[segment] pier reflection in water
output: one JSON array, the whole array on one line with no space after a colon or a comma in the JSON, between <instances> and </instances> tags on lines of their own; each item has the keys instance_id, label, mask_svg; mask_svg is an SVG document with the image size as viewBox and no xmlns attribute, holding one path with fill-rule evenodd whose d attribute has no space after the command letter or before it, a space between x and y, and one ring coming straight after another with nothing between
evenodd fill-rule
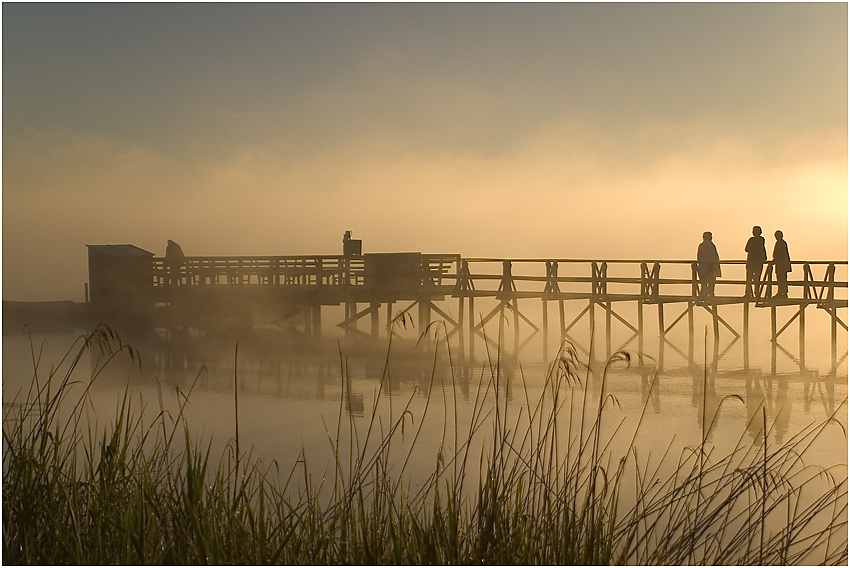
<instances>
[{"instance_id":1,"label":"pier reflection in water","mask_svg":"<svg viewBox=\"0 0 850 568\"><path fill-rule=\"evenodd\" d=\"M234 382L239 394L240 433L243 447L253 445L268 461L278 460L282 467L295 461L303 448L310 455L328 455L328 432L335 429L342 399L346 418L365 427L377 399L379 406L393 404L396 418L407 403L417 426L431 398L426 425L417 444L424 450L412 461L430 472L437 447L456 407L458 424L468 425L484 392L484 405L492 405L491 376L497 372L501 398L515 410L537 400L546 382L548 363L510 358L471 363L452 359L443 342L397 342L388 352L385 342L327 342L291 350L283 346L275 350L246 341L238 347L212 349L203 342L170 347L140 345L142 370L122 360L114 361L93 387L96 415L100 426L112 418L126 386L142 396L148 406L157 406L157 385L192 393L186 415L199 436L213 436L213 447L222 449L234 434L233 411ZM637 439L639 450L659 456L675 437L675 447L698 445L706 425L710 442L722 447L736 442L745 431L752 440L761 434L761 419L751 420L764 406L773 443L783 444L800 429L834 415L847 428L847 364L838 375L813 369L772 374L752 364L748 370L708 359L708 365L691 361L677 367L668 364L652 384L657 368L654 355L639 366L635 352L630 367L611 367L604 387L619 403L609 409L612 427L624 420L623 429L634 428L643 408L647 408ZM32 374L32 359L27 339L6 334L3 341L3 376L4 402L9 402L17 390L27 386ZM837 426L811 449L807 458L824 467L847 462L847 441ZM74 336L50 336L43 359L42 376L71 343ZM595 401L602 386L601 361L595 362L585 382L589 398ZM577 405L584 393L578 386L572 402ZM78 379L85 380L87 370L83 364Z\"/></svg>"},{"instance_id":2,"label":"pier reflection in water","mask_svg":"<svg viewBox=\"0 0 850 568\"><path fill-rule=\"evenodd\" d=\"M174 392L189 393L185 412L192 435L210 445L214 461L225 454L234 437L234 388L238 390L240 444L269 464L275 462L285 476L303 454L316 481L327 473L338 431L350 441L352 426L361 438L369 428L374 407L378 417L372 442L383 435L407 408L409 415L395 452L397 472L419 429L405 472L414 485L432 473L441 443L451 446L456 423L462 441L477 418L486 424L479 429L475 463L491 429L486 425L493 415L495 384L499 387L500 405L511 414L511 427L519 432L546 386L549 364L537 358L522 359L490 351L490 359L469 362L448 351L443 340L408 341L395 339L389 351L385 340L261 340L256 337L238 344L197 337L174 345L136 344L142 358L141 370L125 358L115 359L92 386L92 418L100 429L112 420L127 386L134 400L142 399L152 416L158 409L161 394L167 410L177 412ZM806 452L804 463L824 467L841 465L846 478L847 450L847 361L834 374L825 356L825 373L813 367L802 371L792 360L777 374L755 364L765 359L765 352L752 353L748 370L731 354L716 358L709 338L694 351L701 361L682 359L678 367L670 361L658 372L656 352L642 358L632 351L630 366L612 365L605 378L605 391L617 400L605 409L604 430L609 434L619 429L623 434L610 448L612 455L620 458L640 421L635 443L641 459L659 461L666 451L671 466L683 450L699 446L704 432L716 455L728 453L739 443L761 443L763 410L767 418L769 444L786 444L801 430L834 415L841 426L830 426ZM27 387L32 376L32 356L28 340L22 335L3 336L3 403L10 403L18 389ZM579 371L582 386L561 385L562 400L575 411L595 405L603 385L603 360L591 360L591 372ZM57 364L75 336L48 336L39 376L46 377L50 364ZM93 360L83 360L76 379L87 382ZM568 429L567 414L558 427ZM37 351L43 338L33 337Z\"/></svg>"}]
</instances>

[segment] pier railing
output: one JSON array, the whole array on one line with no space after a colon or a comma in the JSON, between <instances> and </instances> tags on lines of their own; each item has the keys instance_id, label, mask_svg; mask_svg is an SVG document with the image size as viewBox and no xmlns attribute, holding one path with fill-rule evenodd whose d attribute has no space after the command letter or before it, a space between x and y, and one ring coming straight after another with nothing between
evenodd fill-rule
<instances>
[{"instance_id":1,"label":"pier railing","mask_svg":"<svg viewBox=\"0 0 850 568\"><path fill-rule=\"evenodd\" d=\"M540 331L546 359L550 303L555 301L561 340L571 338L582 318L590 321L591 336L598 307L604 315L606 354L612 350L612 326L621 324L638 338L638 350L643 352L644 306L655 304L660 342L669 341L669 333L680 322L688 323L688 360L692 360L694 348L694 311L703 307L711 313L716 347L722 325L736 340L742 337L747 352L750 308L769 308L771 348L774 356L781 336L795 320L799 324L799 361L801 369L805 367L804 331L808 306L828 312L833 373L843 359L838 357L838 328L848 328L839 311L848 308L848 261L794 261L787 279L788 294L780 296L774 263L766 262L753 290L749 290L745 260L721 260L721 274L715 280L712 294L703 289L696 261L688 260L633 260L464 258L459 255L408 253L354 255L186 257L181 266L169 266L164 258L153 258L153 297L157 306L197 307L194 312L205 314L236 297L245 311L262 304L264 314L281 313L277 320L296 321L306 335L321 335L322 306L343 306L344 314L339 326L348 335L364 334L357 322L369 319L372 337L392 333L394 322L418 305L418 329L427 329L434 311L446 324L448 338L457 335L460 347L468 337L468 354L474 358L475 340L502 337L505 317L511 317L515 353ZM728 321L734 305L742 306L740 327ZM578 305L577 314L568 315L567 304ZM486 336L486 327L495 325L500 327ZM386 315L385 324L381 324L380 311ZM668 323L665 312L674 317Z\"/></svg>"},{"instance_id":2,"label":"pier railing","mask_svg":"<svg viewBox=\"0 0 850 568\"><path fill-rule=\"evenodd\" d=\"M405 253L348 257L335 255L299 256L253 256L187 257L179 269L171 270L163 258L154 258L154 286L259 286L365 288L376 287L409 290L439 289L454 297L496 297L558 299L641 300L648 303L685 301L701 299L697 263L691 260L619 260L463 258L458 255ZM825 306L847 303L848 261L795 261L788 276L789 299ZM713 300L719 303L740 302L747 292L746 263L742 260L721 261L721 275L716 279ZM769 301L777 298L778 284L773 263L767 262L764 267L751 301Z\"/></svg>"},{"instance_id":3,"label":"pier railing","mask_svg":"<svg viewBox=\"0 0 850 568\"><path fill-rule=\"evenodd\" d=\"M243 286L360 287L379 285L390 283L415 287L444 286L447 278L453 278L452 270L457 264L458 255L401 254L354 256L322 255L310 256L238 256L188 257L176 268L170 267L164 258L153 258L153 286L160 287L171 285L194 286Z\"/></svg>"},{"instance_id":4,"label":"pier railing","mask_svg":"<svg viewBox=\"0 0 850 568\"><path fill-rule=\"evenodd\" d=\"M463 258L458 273L456 296L504 296L553 299L597 298L611 301L640 299L648 303L700 299L700 284L696 262L689 260L647 260L517 259ZM792 270L788 277L789 297L813 303L847 302L847 261L792 261ZM721 275L715 281L714 302L739 301L747 292L746 262L742 260L721 261ZM777 297L777 283L772 263L765 263L752 300L771 300Z\"/></svg>"}]
</instances>

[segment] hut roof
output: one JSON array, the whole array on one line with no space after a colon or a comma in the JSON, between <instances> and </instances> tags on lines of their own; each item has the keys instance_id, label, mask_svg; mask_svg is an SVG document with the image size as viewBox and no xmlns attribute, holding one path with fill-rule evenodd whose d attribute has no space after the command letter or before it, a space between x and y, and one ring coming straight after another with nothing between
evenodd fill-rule
<instances>
[{"instance_id":1,"label":"hut roof","mask_svg":"<svg viewBox=\"0 0 850 568\"><path fill-rule=\"evenodd\" d=\"M153 256L153 253L144 250L131 244L125 244L115 245L110 244L106 245L85 245L91 250L110 256Z\"/></svg>"}]
</instances>

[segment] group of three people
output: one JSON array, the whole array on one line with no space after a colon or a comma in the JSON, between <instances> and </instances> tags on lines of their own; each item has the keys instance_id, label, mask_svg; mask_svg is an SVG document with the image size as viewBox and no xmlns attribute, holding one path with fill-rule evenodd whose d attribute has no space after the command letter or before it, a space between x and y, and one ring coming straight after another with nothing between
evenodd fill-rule
<instances>
[{"instance_id":1,"label":"group of three people","mask_svg":"<svg viewBox=\"0 0 850 568\"><path fill-rule=\"evenodd\" d=\"M761 277L764 265L767 261L767 255L761 227L754 225L751 236L744 249L747 253L746 267L747 271L747 280L746 297L760 297ZM703 242L699 245L697 253L697 262L700 285L700 297L713 297L716 278L721 275L720 260L715 246L712 241L712 232L704 232L703 237ZM773 269L776 275L778 290L776 297L787 298L788 293L787 274L792 269L787 244L783 239L783 232L778 229L775 233L776 242L773 252Z\"/></svg>"}]
</instances>

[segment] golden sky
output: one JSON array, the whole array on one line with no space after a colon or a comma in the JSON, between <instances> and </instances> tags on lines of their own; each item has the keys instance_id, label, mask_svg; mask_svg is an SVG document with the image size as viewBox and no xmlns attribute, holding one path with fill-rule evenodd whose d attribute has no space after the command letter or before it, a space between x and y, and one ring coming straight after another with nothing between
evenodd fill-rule
<instances>
[{"instance_id":1,"label":"golden sky","mask_svg":"<svg viewBox=\"0 0 850 568\"><path fill-rule=\"evenodd\" d=\"M722 259L740 259L752 225L760 224L768 237L781 228L794 260L847 259L847 4L345 4L3 4L3 10L3 296L6 300L82 299L87 273L85 244L131 243L162 256L167 238L179 242L187 255L339 254L344 230L363 240L364 252L415 251L498 257L692 259L704 230L711 230Z\"/></svg>"}]
</instances>

